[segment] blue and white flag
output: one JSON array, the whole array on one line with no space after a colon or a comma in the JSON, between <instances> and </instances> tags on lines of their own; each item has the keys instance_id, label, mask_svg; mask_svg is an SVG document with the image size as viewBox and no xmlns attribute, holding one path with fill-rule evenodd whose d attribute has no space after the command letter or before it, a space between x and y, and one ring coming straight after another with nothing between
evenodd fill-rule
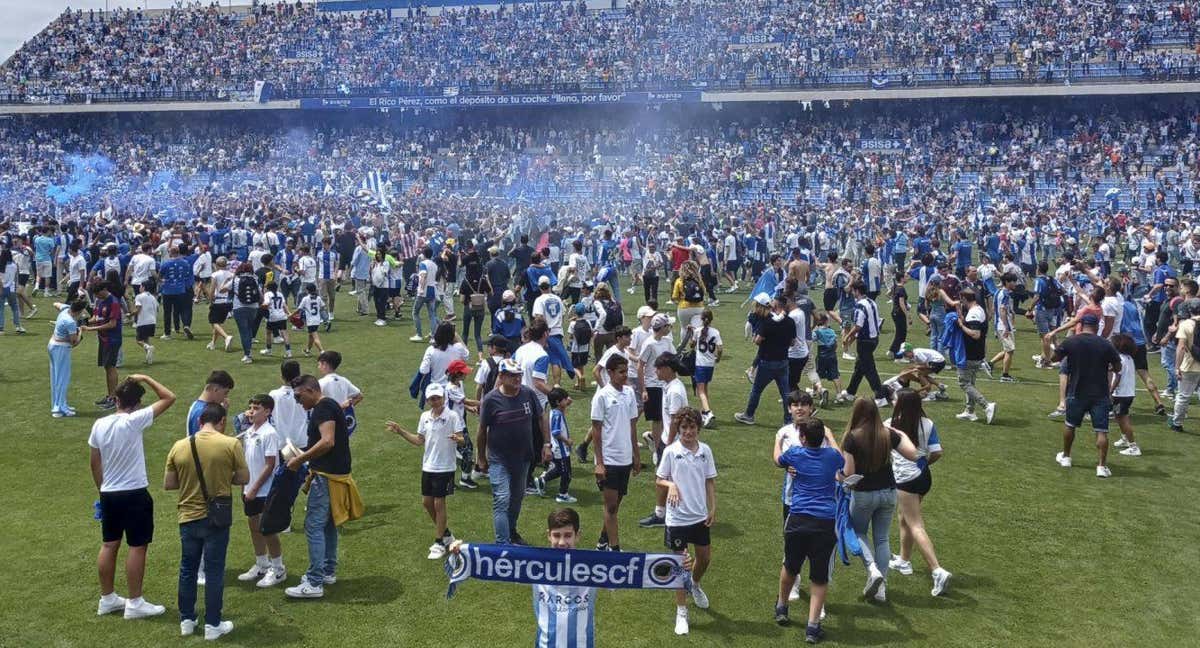
<instances>
[{"instance_id":1,"label":"blue and white flag","mask_svg":"<svg viewBox=\"0 0 1200 648\"><path fill-rule=\"evenodd\" d=\"M464 543L457 554L450 554L444 568L450 580L446 598L453 597L459 583L471 578L512 583L614 589L684 589L690 586L690 573L683 565L683 556L676 554L654 554L584 550L563 550L513 545L471 544Z\"/></svg>"},{"instance_id":2,"label":"blue and white flag","mask_svg":"<svg viewBox=\"0 0 1200 648\"><path fill-rule=\"evenodd\" d=\"M889 78L885 75L879 75L875 76L872 76L870 80L873 89L881 89L889 85Z\"/></svg>"},{"instance_id":3,"label":"blue and white flag","mask_svg":"<svg viewBox=\"0 0 1200 648\"><path fill-rule=\"evenodd\" d=\"M362 189L369 192L374 202L371 204L376 205L383 209L389 209L390 205L391 184L388 180L387 174L379 171L370 171L364 178L362 184Z\"/></svg>"}]
</instances>

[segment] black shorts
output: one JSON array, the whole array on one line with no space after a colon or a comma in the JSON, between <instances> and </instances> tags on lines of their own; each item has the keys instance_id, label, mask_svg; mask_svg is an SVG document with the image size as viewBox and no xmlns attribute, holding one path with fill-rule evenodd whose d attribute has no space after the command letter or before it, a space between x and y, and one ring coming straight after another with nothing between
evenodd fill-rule
<instances>
[{"instance_id":1,"label":"black shorts","mask_svg":"<svg viewBox=\"0 0 1200 648\"><path fill-rule=\"evenodd\" d=\"M155 336L156 325L154 324L136 326L136 341L143 342L149 340Z\"/></svg>"},{"instance_id":2,"label":"black shorts","mask_svg":"<svg viewBox=\"0 0 1200 648\"><path fill-rule=\"evenodd\" d=\"M945 360L940 362L935 362L928 365L929 372L933 374L937 374L944 370L946 366Z\"/></svg>"},{"instance_id":3,"label":"black shorts","mask_svg":"<svg viewBox=\"0 0 1200 648\"><path fill-rule=\"evenodd\" d=\"M268 332L273 334L285 331L287 326L287 320L281 320L277 321L266 321L266 329Z\"/></svg>"},{"instance_id":4,"label":"black shorts","mask_svg":"<svg viewBox=\"0 0 1200 648\"><path fill-rule=\"evenodd\" d=\"M911 481L901 483L897 483L896 488L901 491L922 496L926 495L931 489L932 483L931 472L928 467L925 467L920 475Z\"/></svg>"},{"instance_id":5,"label":"black shorts","mask_svg":"<svg viewBox=\"0 0 1200 648\"><path fill-rule=\"evenodd\" d=\"M101 492L100 499L102 542L118 542L124 536L126 544L131 547L145 546L152 542L154 527L153 500L146 488L127 491Z\"/></svg>"},{"instance_id":6,"label":"black shorts","mask_svg":"<svg viewBox=\"0 0 1200 648\"><path fill-rule=\"evenodd\" d=\"M1129 416L1134 399L1134 397L1112 397L1113 406L1112 413L1115 416Z\"/></svg>"},{"instance_id":7,"label":"black shorts","mask_svg":"<svg viewBox=\"0 0 1200 648\"><path fill-rule=\"evenodd\" d=\"M243 500L243 505L244 515L248 518L261 514L265 510L266 497L256 497L255 499L248 501Z\"/></svg>"},{"instance_id":8,"label":"black shorts","mask_svg":"<svg viewBox=\"0 0 1200 648\"><path fill-rule=\"evenodd\" d=\"M18 274L17 282L19 286L24 286L28 285L29 280L30 276L29 274Z\"/></svg>"},{"instance_id":9,"label":"black shorts","mask_svg":"<svg viewBox=\"0 0 1200 648\"><path fill-rule=\"evenodd\" d=\"M581 369L587 365L589 357L589 352L570 353L572 366L578 369Z\"/></svg>"},{"instance_id":10,"label":"black shorts","mask_svg":"<svg viewBox=\"0 0 1200 648\"><path fill-rule=\"evenodd\" d=\"M647 421L658 422L663 421L662 411L663 389L660 387L645 387L647 394L647 399L644 406L644 416Z\"/></svg>"},{"instance_id":11,"label":"black shorts","mask_svg":"<svg viewBox=\"0 0 1200 648\"><path fill-rule=\"evenodd\" d=\"M1135 352L1132 358L1134 363L1135 371L1148 371L1149 364L1148 366L1147 350L1145 345L1141 344L1136 346Z\"/></svg>"},{"instance_id":12,"label":"black shorts","mask_svg":"<svg viewBox=\"0 0 1200 648\"><path fill-rule=\"evenodd\" d=\"M790 575L798 575L807 559L809 566L809 581L820 586L829 582L837 538L833 520L825 520L799 514L790 514L785 524L784 545L784 566Z\"/></svg>"},{"instance_id":13,"label":"black shorts","mask_svg":"<svg viewBox=\"0 0 1200 648\"><path fill-rule=\"evenodd\" d=\"M215 304L210 304L208 315L208 324L224 324L230 314L232 306L231 304Z\"/></svg>"},{"instance_id":14,"label":"black shorts","mask_svg":"<svg viewBox=\"0 0 1200 648\"><path fill-rule=\"evenodd\" d=\"M102 343L98 345L97 362L97 366L105 368L116 367L118 359L120 355L121 343L113 344L106 344Z\"/></svg>"},{"instance_id":15,"label":"black shorts","mask_svg":"<svg viewBox=\"0 0 1200 648\"><path fill-rule=\"evenodd\" d=\"M309 325L305 327L307 328L306 329L309 334L315 333L319 330L319 325Z\"/></svg>"},{"instance_id":16,"label":"black shorts","mask_svg":"<svg viewBox=\"0 0 1200 648\"><path fill-rule=\"evenodd\" d=\"M597 478L597 485L600 490L613 490L617 491L619 496L624 497L627 493L629 480L631 475L632 465L607 465L604 479Z\"/></svg>"},{"instance_id":17,"label":"black shorts","mask_svg":"<svg viewBox=\"0 0 1200 648\"><path fill-rule=\"evenodd\" d=\"M666 546L673 551L683 551L689 544L700 547L710 545L710 528L702 522L686 526L669 526L665 528L664 541Z\"/></svg>"},{"instance_id":18,"label":"black shorts","mask_svg":"<svg viewBox=\"0 0 1200 648\"><path fill-rule=\"evenodd\" d=\"M838 298L838 290L835 288L825 288L823 295L823 305L826 312L832 311L837 304Z\"/></svg>"},{"instance_id":19,"label":"black shorts","mask_svg":"<svg viewBox=\"0 0 1200 648\"><path fill-rule=\"evenodd\" d=\"M452 494L454 489L454 472L430 472L422 471L421 476L421 495L427 497L443 498Z\"/></svg>"},{"instance_id":20,"label":"black shorts","mask_svg":"<svg viewBox=\"0 0 1200 648\"><path fill-rule=\"evenodd\" d=\"M818 354L817 361L817 373L819 378L823 380L835 380L840 378L837 356L833 355Z\"/></svg>"}]
</instances>

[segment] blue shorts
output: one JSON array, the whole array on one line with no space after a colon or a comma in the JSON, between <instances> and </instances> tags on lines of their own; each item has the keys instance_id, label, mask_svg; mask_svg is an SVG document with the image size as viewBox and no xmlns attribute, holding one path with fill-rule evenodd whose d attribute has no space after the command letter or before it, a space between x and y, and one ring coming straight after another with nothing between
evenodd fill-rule
<instances>
[{"instance_id":1,"label":"blue shorts","mask_svg":"<svg viewBox=\"0 0 1200 648\"><path fill-rule=\"evenodd\" d=\"M1062 324L1063 318L1063 308L1046 309L1044 308L1035 310L1035 320L1038 333L1043 336Z\"/></svg>"},{"instance_id":2,"label":"blue shorts","mask_svg":"<svg viewBox=\"0 0 1200 648\"><path fill-rule=\"evenodd\" d=\"M1108 433L1109 418L1112 407L1112 403L1109 397L1085 399L1079 399L1073 396L1068 396L1066 403L1065 422L1066 426L1075 429L1080 428L1085 412L1090 414L1092 427L1095 433Z\"/></svg>"},{"instance_id":3,"label":"blue shorts","mask_svg":"<svg viewBox=\"0 0 1200 648\"><path fill-rule=\"evenodd\" d=\"M693 375L693 379L696 384L707 384L711 382L714 374L714 367L696 366Z\"/></svg>"},{"instance_id":4,"label":"blue shorts","mask_svg":"<svg viewBox=\"0 0 1200 648\"><path fill-rule=\"evenodd\" d=\"M551 335L548 339L548 343L546 349L551 364L561 367L566 371L573 374L574 369L568 353L564 345L562 335Z\"/></svg>"}]
</instances>

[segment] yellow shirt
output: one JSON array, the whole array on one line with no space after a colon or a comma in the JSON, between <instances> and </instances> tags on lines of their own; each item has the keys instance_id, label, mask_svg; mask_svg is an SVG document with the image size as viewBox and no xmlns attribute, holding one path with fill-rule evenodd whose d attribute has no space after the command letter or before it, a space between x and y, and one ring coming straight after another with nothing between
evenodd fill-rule
<instances>
[{"instance_id":1,"label":"yellow shirt","mask_svg":"<svg viewBox=\"0 0 1200 648\"><path fill-rule=\"evenodd\" d=\"M232 479L234 472L248 470L240 440L218 433L203 430L195 435L196 444L209 497L232 496ZM189 439L183 438L176 442L169 453L166 463L166 473L174 472L178 477L179 489L178 512L178 522L182 524L203 519L207 516L207 505L202 493L194 462Z\"/></svg>"},{"instance_id":2,"label":"yellow shirt","mask_svg":"<svg viewBox=\"0 0 1200 648\"><path fill-rule=\"evenodd\" d=\"M673 285L672 295L672 299L681 309L686 308L700 308L704 306L703 301L689 302L683 299L684 293L684 279L681 277L676 279ZM707 291L702 281L700 282L702 294Z\"/></svg>"},{"instance_id":3,"label":"yellow shirt","mask_svg":"<svg viewBox=\"0 0 1200 648\"><path fill-rule=\"evenodd\" d=\"M1182 350L1182 360L1179 364L1178 370L1182 373L1196 372L1200 372L1200 363L1192 356L1191 351L1198 321L1195 317L1181 321L1176 333L1177 348Z\"/></svg>"}]
</instances>

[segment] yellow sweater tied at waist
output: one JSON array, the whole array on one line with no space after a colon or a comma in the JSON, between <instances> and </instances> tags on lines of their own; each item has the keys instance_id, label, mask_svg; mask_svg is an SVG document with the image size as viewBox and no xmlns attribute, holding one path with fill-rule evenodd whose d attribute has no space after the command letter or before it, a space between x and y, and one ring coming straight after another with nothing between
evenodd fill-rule
<instances>
[{"instance_id":1,"label":"yellow sweater tied at waist","mask_svg":"<svg viewBox=\"0 0 1200 648\"><path fill-rule=\"evenodd\" d=\"M305 493L309 489L312 479L318 475L325 478L328 482L331 516L335 526L341 527L345 522L360 519L366 510L356 483L350 474L333 474L310 470L304 485Z\"/></svg>"}]
</instances>

